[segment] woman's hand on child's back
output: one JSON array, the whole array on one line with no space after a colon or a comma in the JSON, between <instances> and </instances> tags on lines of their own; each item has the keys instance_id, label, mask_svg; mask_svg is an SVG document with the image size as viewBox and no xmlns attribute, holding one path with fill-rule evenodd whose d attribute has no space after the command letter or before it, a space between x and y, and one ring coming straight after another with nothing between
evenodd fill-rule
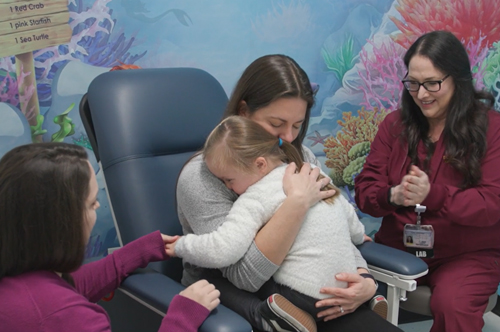
<instances>
[{"instance_id":1,"label":"woman's hand on child's back","mask_svg":"<svg viewBox=\"0 0 500 332\"><path fill-rule=\"evenodd\" d=\"M220 294L219 290L216 289L214 285L209 283L205 280L200 280L188 287L184 290L178 294L192 300L207 308L207 309L211 311L217 307L220 302L219 298Z\"/></svg>"},{"instance_id":2,"label":"woman's hand on child's back","mask_svg":"<svg viewBox=\"0 0 500 332\"><path fill-rule=\"evenodd\" d=\"M306 204L306 208L309 208L318 202L335 194L335 190L321 191L321 189L329 183L330 179L328 178L318 179L320 171L318 167L311 169L310 163L304 163L299 173L296 173L296 163L290 163L287 168L283 180L283 189L288 198L296 198L298 203Z\"/></svg>"}]
</instances>

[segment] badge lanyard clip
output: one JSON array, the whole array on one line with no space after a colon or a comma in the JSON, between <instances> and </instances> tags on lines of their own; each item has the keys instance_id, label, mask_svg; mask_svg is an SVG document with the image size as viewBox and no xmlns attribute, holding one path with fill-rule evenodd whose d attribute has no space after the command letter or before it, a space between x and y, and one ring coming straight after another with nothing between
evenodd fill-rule
<instances>
[{"instance_id":1,"label":"badge lanyard clip","mask_svg":"<svg viewBox=\"0 0 500 332\"><path fill-rule=\"evenodd\" d=\"M416 224L419 225L421 224L421 213L424 213L426 210L426 206L418 204L416 204L415 211L417 214L417 220Z\"/></svg>"}]
</instances>

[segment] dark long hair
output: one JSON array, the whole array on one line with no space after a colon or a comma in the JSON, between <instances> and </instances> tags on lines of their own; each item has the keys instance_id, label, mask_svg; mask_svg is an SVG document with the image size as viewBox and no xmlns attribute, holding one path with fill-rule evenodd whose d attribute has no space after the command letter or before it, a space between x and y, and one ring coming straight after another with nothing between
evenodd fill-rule
<instances>
[{"instance_id":1,"label":"dark long hair","mask_svg":"<svg viewBox=\"0 0 500 332\"><path fill-rule=\"evenodd\" d=\"M67 278L69 273L77 269L83 263L86 240L84 228L86 215L85 205L89 192L90 171L85 150L81 147L75 145L62 143L36 143L17 147L5 154L0 161L0 279L6 276L15 276L26 272L43 270L60 272Z\"/></svg>"},{"instance_id":2,"label":"dark long hair","mask_svg":"<svg viewBox=\"0 0 500 332\"><path fill-rule=\"evenodd\" d=\"M302 143L307 132L311 109L314 104L314 96L308 76L302 68L291 58L285 55L276 54L263 56L257 59L246 68L236 85L233 91L224 114L224 118L234 115L239 115L239 109L241 101L246 102L249 112L253 113L275 101L281 98L290 98L297 97L303 99L307 104L305 118L298 136L292 143L299 152L303 160L302 147Z\"/></svg>"},{"instance_id":3,"label":"dark long hair","mask_svg":"<svg viewBox=\"0 0 500 332\"><path fill-rule=\"evenodd\" d=\"M294 145L285 141L281 140L268 132L261 126L257 123L244 117L238 116L230 116L222 121L211 133L207 139L203 151L203 159L211 158L218 168L224 169L224 167L233 166L240 170L247 172L251 170L251 166L258 157L263 157L268 158L273 161L280 161L286 163L296 162L295 163L300 171L303 165L302 159ZM332 204L335 197L339 195L340 190L330 184L321 189L324 190L336 189L336 195L324 200ZM318 178L324 178L321 174Z\"/></svg>"},{"instance_id":4,"label":"dark long hair","mask_svg":"<svg viewBox=\"0 0 500 332\"><path fill-rule=\"evenodd\" d=\"M404 61L407 68L411 59L417 55L427 57L437 69L450 76L454 83L455 88L447 110L444 130L442 134L445 145L445 160L463 176L462 188L477 185L481 179L482 175L480 164L486 152L486 134L488 127L488 112L494 106L494 98L492 94L484 91L478 91L474 88L469 58L463 45L452 33L445 31L434 31L423 35L414 42L405 54ZM404 89L402 95L402 103L401 120L404 127L402 138L408 143L409 149L408 154L413 164L418 165L428 171L431 157L434 152L435 146L428 137L429 129L429 123L417 105L408 91ZM424 161L418 161L417 147L421 139L429 152Z\"/></svg>"}]
</instances>

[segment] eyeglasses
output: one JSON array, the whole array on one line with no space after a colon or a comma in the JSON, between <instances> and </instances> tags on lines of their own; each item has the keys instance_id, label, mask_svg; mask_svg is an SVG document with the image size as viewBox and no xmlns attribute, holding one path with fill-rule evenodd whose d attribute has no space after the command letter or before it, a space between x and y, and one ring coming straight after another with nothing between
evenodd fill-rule
<instances>
[{"instance_id":1,"label":"eyeglasses","mask_svg":"<svg viewBox=\"0 0 500 332\"><path fill-rule=\"evenodd\" d=\"M401 81L406 89L411 92L416 92L420 90L420 86L423 86L427 91L432 92L438 92L441 88L441 84L451 75L447 74L443 79L434 81L426 81L422 83L421 83L417 81L407 80L403 80Z\"/></svg>"}]
</instances>

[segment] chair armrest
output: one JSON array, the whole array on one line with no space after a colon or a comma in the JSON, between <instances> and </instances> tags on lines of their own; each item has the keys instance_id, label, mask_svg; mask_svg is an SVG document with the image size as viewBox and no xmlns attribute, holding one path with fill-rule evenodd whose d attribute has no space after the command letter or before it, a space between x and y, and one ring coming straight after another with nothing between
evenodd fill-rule
<instances>
[{"instance_id":1,"label":"chair armrest","mask_svg":"<svg viewBox=\"0 0 500 332\"><path fill-rule=\"evenodd\" d=\"M358 246L357 246L363 257L367 262L370 268L382 272L396 276L401 279L416 279L428 273L428 266L423 260L407 252L373 242L365 242Z\"/></svg>"},{"instance_id":2,"label":"chair armrest","mask_svg":"<svg viewBox=\"0 0 500 332\"><path fill-rule=\"evenodd\" d=\"M367 261L370 271L377 280L386 284L387 288L388 313L387 320L397 326L399 313L399 301L406 301L406 291L415 291L417 287L416 279L428 273L428 266L423 260L413 255L406 252L373 242L366 242L358 246L358 247L364 259Z\"/></svg>"},{"instance_id":3,"label":"chair armrest","mask_svg":"<svg viewBox=\"0 0 500 332\"><path fill-rule=\"evenodd\" d=\"M174 296L184 289L184 286L164 275L152 270L140 269L125 279L120 287L121 290L128 295L133 297L138 301L152 310L164 316ZM252 328L250 324L240 316L222 305L219 305L208 317L199 329L200 332L221 332L225 331L244 332L251 332Z\"/></svg>"}]
</instances>

